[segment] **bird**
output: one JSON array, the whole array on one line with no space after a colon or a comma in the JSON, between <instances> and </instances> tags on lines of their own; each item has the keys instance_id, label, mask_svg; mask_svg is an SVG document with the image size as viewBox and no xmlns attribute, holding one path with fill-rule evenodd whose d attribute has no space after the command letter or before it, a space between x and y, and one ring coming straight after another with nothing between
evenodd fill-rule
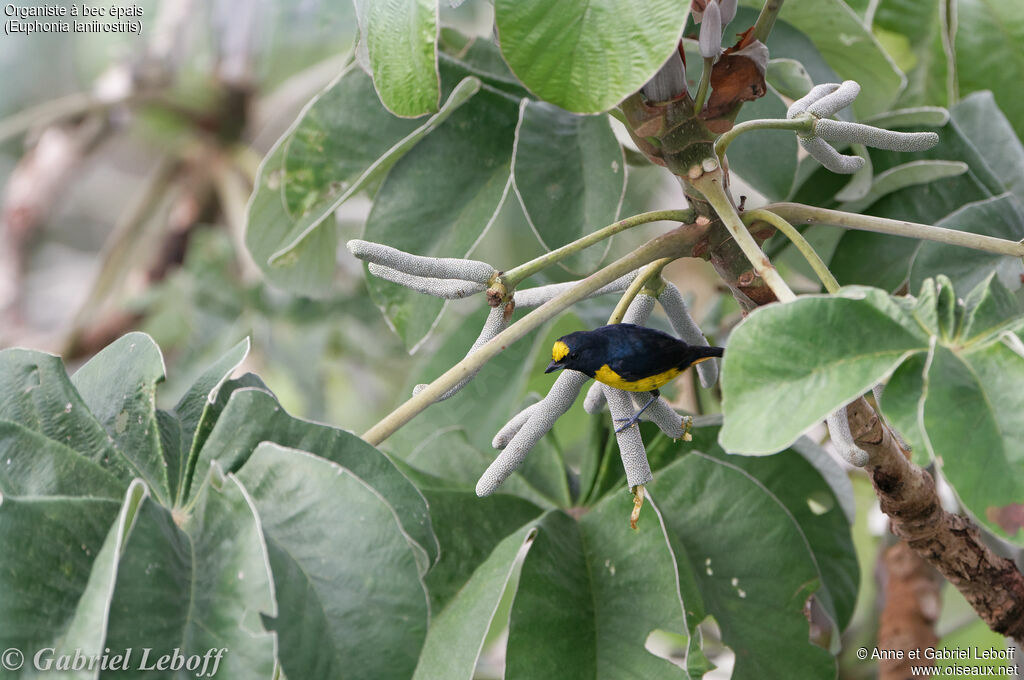
<instances>
[{"instance_id":1,"label":"bird","mask_svg":"<svg viewBox=\"0 0 1024 680\"><path fill-rule=\"evenodd\" d=\"M552 347L552 359L544 373L565 369L576 370L606 385L631 392L652 392L650 400L620 427L615 430L617 434L638 422L641 415L660 395L659 388L668 383L690 366L714 357L723 357L723 347L690 345L684 341L660 330L627 323L617 323L586 331L578 331L560 337Z\"/></svg>"}]
</instances>

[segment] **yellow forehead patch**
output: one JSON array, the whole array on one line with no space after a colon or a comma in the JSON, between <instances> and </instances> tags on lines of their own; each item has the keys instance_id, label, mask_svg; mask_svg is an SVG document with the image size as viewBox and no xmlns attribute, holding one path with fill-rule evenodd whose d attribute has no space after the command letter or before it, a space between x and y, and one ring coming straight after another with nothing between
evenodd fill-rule
<instances>
[{"instance_id":1,"label":"yellow forehead patch","mask_svg":"<svg viewBox=\"0 0 1024 680\"><path fill-rule=\"evenodd\" d=\"M565 343L561 341L556 341L553 346L552 353L552 359L555 361L560 361L568 355L569 349Z\"/></svg>"}]
</instances>

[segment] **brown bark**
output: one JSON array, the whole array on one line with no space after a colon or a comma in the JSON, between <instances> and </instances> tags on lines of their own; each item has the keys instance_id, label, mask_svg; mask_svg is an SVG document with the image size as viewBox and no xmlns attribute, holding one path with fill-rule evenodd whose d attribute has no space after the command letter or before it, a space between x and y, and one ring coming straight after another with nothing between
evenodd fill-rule
<instances>
[{"instance_id":1,"label":"brown bark","mask_svg":"<svg viewBox=\"0 0 1024 680\"><path fill-rule=\"evenodd\" d=\"M966 517L947 512L942 508L931 475L910 461L872 407L862 398L848 405L847 412L855 442L869 454L868 472L880 501L882 511L889 516L893 532L905 541L910 548L934 567L960 591L982 619L992 630L1020 642L1024 641L1024 577L1011 560L998 556L982 542L978 528Z\"/></svg>"},{"instance_id":2,"label":"brown bark","mask_svg":"<svg viewBox=\"0 0 1024 680\"><path fill-rule=\"evenodd\" d=\"M937 647L938 639L934 627L941 611L941 575L903 541L887 547L881 557L881 564L885 603L880 619L877 648L881 650L903 650L903 658L884 658L879 661L879 680L903 680L911 676L910 666L934 666L934 661L922 657L910 658L911 651Z\"/></svg>"}]
</instances>

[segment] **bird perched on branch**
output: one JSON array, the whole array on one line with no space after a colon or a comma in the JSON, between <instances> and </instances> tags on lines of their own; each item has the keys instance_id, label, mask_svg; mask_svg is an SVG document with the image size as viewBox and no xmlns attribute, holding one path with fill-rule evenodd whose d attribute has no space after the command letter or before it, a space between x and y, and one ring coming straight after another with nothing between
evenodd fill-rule
<instances>
[{"instance_id":1,"label":"bird perched on branch","mask_svg":"<svg viewBox=\"0 0 1024 680\"><path fill-rule=\"evenodd\" d=\"M552 359L545 372L566 369L576 370L606 385L631 392L652 392L650 400L623 425L615 431L620 432L636 423L642 414L660 395L659 389L692 365L711 358L723 356L723 347L690 345L676 337L655 329L626 323L605 326L589 331L578 331L559 338L552 348Z\"/></svg>"}]
</instances>

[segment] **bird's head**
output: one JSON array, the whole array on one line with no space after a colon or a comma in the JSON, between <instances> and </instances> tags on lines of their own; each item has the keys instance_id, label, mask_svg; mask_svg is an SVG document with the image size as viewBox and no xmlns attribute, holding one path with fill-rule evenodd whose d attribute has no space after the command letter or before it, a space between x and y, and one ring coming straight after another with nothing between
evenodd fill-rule
<instances>
[{"instance_id":1,"label":"bird's head","mask_svg":"<svg viewBox=\"0 0 1024 680\"><path fill-rule=\"evenodd\" d=\"M552 360L546 368L545 373L567 368L580 371L589 375L593 375L593 368L589 359L593 352L594 337L591 331L580 331L560 337L554 344L552 350Z\"/></svg>"}]
</instances>

